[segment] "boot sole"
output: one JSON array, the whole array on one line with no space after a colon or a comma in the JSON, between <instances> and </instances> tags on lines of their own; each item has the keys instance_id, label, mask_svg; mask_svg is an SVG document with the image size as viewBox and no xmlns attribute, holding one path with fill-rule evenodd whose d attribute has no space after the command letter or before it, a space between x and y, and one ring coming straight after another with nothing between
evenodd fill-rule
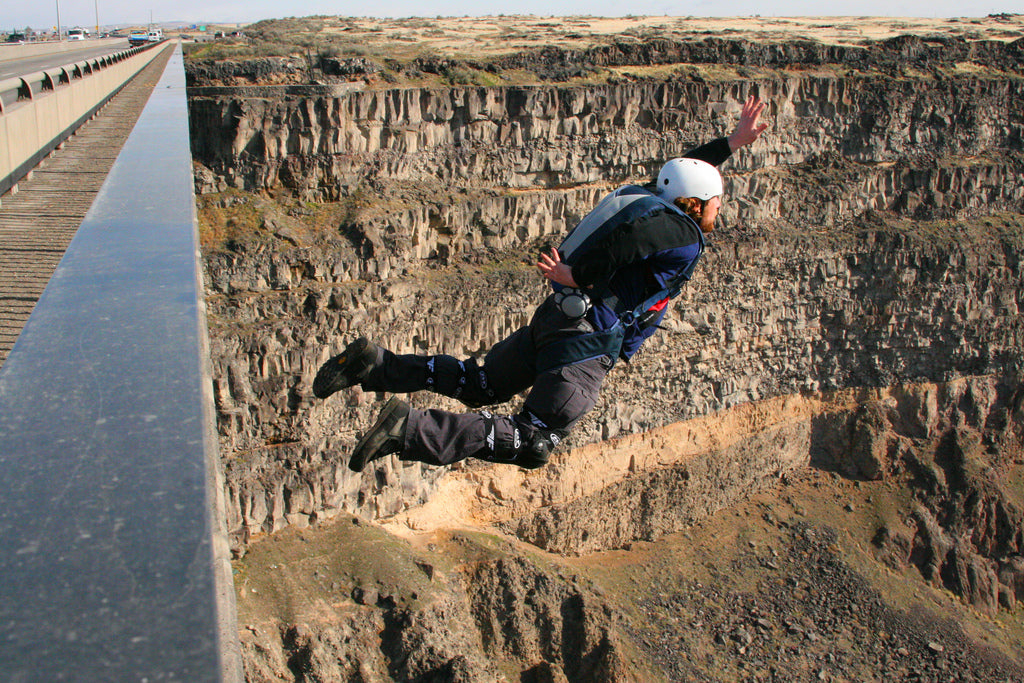
<instances>
[{"instance_id":1,"label":"boot sole","mask_svg":"<svg viewBox=\"0 0 1024 683\"><path fill-rule=\"evenodd\" d=\"M349 378L344 368L351 360L364 355L370 344L369 339L361 338L354 341L353 346L330 360L322 366L313 382L313 393L317 398L324 399L343 389L358 383L359 377Z\"/></svg>"},{"instance_id":2,"label":"boot sole","mask_svg":"<svg viewBox=\"0 0 1024 683\"><path fill-rule=\"evenodd\" d=\"M393 415L396 411L403 403L398 397L392 397L381 412L378 418L371 428L366 432L356 445L348 463L349 469L355 472L361 472L365 467L369 450L368 445L372 438L378 435L377 432Z\"/></svg>"}]
</instances>

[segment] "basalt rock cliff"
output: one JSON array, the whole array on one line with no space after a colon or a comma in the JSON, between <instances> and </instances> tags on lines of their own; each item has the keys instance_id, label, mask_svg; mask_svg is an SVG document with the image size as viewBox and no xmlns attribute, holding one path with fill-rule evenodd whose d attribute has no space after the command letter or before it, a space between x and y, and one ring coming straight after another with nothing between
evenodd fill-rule
<instances>
[{"instance_id":1,"label":"basalt rock cliff","mask_svg":"<svg viewBox=\"0 0 1024 683\"><path fill-rule=\"evenodd\" d=\"M603 47L583 56L556 51L507 58L519 68L555 69L574 64L685 64L670 78L499 87L369 88L364 83L227 87L229 67L191 66L190 115L201 219L204 224L207 299L230 527L240 556L255 537L351 514L415 530L480 525L558 556L582 558L687 530L718 511L800 478L810 467L852 482L897 482L912 493L904 509L871 528L874 555L895 571L910 571L991 615L1024 599L1024 499L1012 484L1024 461L1024 316L1024 103L1019 43L929 41L908 37L857 49L805 44L759 45L726 40ZM624 181L643 182L667 159L730 130L749 94L769 101L770 132L725 163L726 205L698 274L672 306L664 328L637 357L610 373L601 401L542 470L528 473L471 462L445 469L405 466L390 457L359 476L346 470L347 453L381 406L380 397L353 389L321 402L310 393L318 366L360 333L400 352L478 355L526 322L546 289L530 265L540 249L557 241L607 190ZM636 680L638 643L615 617L614 599L568 584L541 582L518 559L475 557L459 574L470 587L431 604L377 594L365 601L381 624L367 631L334 613L331 630L249 634L250 668L344 674L352 679L498 680L509 665L525 680ZM316 662L328 639L369 643L381 629L394 636L380 661ZM442 646L435 631L452 614L465 627ZM464 410L452 401L419 394L413 404ZM791 543L809 543L816 532L795 530ZM660 672L690 672L660 661Z\"/></svg>"}]
</instances>

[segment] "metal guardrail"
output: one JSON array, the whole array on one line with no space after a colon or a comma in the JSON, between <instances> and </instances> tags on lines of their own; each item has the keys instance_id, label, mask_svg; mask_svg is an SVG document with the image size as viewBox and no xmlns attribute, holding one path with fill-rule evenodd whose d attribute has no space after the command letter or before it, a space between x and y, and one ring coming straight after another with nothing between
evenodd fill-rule
<instances>
[{"instance_id":1,"label":"metal guardrail","mask_svg":"<svg viewBox=\"0 0 1024 683\"><path fill-rule=\"evenodd\" d=\"M0 81L0 115L4 114L7 109L21 101L30 101L49 91L54 91L59 85L70 85L73 80L81 79L128 59L159 44L154 43L146 46L133 47L96 58L71 62L64 65Z\"/></svg>"},{"instance_id":2,"label":"metal guardrail","mask_svg":"<svg viewBox=\"0 0 1024 683\"><path fill-rule=\"evenodd\" d=\"M155 43L150 46L131 48L94 59L79 61L0 82L0 194L5 193L118 92L123 85L152 59L158 51L148 52L161 43Z\"/></svg>"},{"instance_id":3,"label":"metal guardrail","mask_svg":"<svg viewBox=\"0 0 1024 683\"><path fill-rule=\"evenodd\" d=\"M183 63L178 47L106 180L0 372L0 679L14 681L238 681L242 678L214 423L213 402L199 259Z\"/></svg>"},{"instance_id":4,"label":"metal guardrail","mask_svg":"<svg viewBox=\"0 0 1024 683\"><path fill-rule=\"evenodd\" d=\"M73 53L91 49L97 46L127 44L127 36L112 38L93 38L83 41L31 41L13 44L7 43L0 43L0 63L17 60L64 53Z\"/></svg>"}]
</instances>

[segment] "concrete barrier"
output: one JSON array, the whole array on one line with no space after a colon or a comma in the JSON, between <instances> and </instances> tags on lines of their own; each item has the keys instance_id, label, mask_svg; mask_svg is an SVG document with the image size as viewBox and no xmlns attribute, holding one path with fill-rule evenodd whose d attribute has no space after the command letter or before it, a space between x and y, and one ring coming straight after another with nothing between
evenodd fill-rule
<instances>
[{"instance_id":1,"label":"concrete barrier","mask_svg":"<svg viewBox=\"0 0 1024 683\"><path fill-rule=\"evenodd\" d=\"M23 77L0 82L0 196L9 190L114 95L135 75L164 49L171 49L171 44L165 43L151 48L135 48L106 57L72 63L56 69L50 69ZM12 102L11 92L17 93L17 99Z\"/></svg>"},{"instance_id":2,"label":"concrete barrier","mask_svg":"<svg viewBox=\"0 0 1024 683\"><path fill-rule=\"evenodd\" d=\"M212 386L202 292L183 63L180 50L176 51L0 373L0 681L54 681L242 681L242 672L214 422Z\"/></svg>"}]
</instances>

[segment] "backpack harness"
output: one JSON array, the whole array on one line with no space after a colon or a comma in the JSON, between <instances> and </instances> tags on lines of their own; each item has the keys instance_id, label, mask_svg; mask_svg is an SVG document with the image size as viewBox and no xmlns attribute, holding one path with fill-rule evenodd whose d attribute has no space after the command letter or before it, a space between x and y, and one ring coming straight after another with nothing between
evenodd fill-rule
<instances>
[{"instance_id":1,"label":"backpack harness","mask_svg":"<svg viewBox=\"0 0 1024 683\"><path fill-rule=\"evenodd\" d=\"M540 372L577 363L604 355L610 356L614 360L619 359L627 330L649 310L665 300L678 296L685 282L689 280L705 248L704 234L694 222L697 229L699 250L696 258L661 289L654 293L634 308L629 309L608 291L601 296L601 301L618 315L618 320L611 328L569 337L537 350L536 368ZM583 255L619 227L662 209L667 208L692 221L684 212L644 188L634 185L627 185L607 195L569 234L558 248L562 261L571 266L578 262Z\"/></svg>"}]
</instances>

